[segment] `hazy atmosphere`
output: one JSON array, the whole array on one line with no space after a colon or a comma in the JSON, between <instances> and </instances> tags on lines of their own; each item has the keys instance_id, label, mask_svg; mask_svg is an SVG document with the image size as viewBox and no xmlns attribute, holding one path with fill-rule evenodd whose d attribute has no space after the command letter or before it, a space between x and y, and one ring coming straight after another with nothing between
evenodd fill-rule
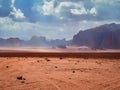
<instances>
[{"instance_id":1,"label":"hazy atmosphere","mask_svg":"<svg viewBox=\"0 0 120 90\"><path fill-rule=\"evenodd\" d=\"M0 90L120 90L120 0L0 0Z\"/></svg>"},{"instance_id":2,"label":"hazy atmosphere","mask_svg":"<svg viewBox=\"0 0 120 90\"><path fill-rule=\"evenodd\" d=\"M59 39L66 38L67 40L72 39L73 36L81 30L82 30L97 26L110 23L119 23L120 19L120 10L119 12L120 6L120 0L0 0L0 37L3 38L17 37L24 40L28 40L29 39L33 36L44 36L48 38L49 39ZM113 12L114 10L114 14Z\"/></svg>"}]
</instances>

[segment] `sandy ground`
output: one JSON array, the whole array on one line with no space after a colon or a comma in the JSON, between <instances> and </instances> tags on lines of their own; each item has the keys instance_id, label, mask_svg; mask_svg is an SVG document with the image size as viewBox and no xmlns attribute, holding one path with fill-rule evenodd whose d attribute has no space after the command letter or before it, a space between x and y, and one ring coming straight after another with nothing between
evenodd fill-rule
<instances>
[{"instance_id":1,"label":"sandy ground","mask_svg":"<svg viewBox=\"0 0 120 90\"><path fill-rule=\"evenodd\" d=\"M40 57L14 57L0 57L0 90L120 90L120 59L111 59L113 60L105 59L99 59L79 58L60 58Z\"/></svg>"}]
</instances>

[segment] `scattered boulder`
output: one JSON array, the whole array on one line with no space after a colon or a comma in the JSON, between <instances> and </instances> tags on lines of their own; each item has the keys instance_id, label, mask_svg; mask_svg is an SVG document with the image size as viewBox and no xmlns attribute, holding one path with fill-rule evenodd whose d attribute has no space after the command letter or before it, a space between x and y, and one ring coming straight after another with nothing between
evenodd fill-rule
<instances>
[{"instance_id":1,"label":"scattered boulder","mask_svg":"<svg viewBox=\"0 0 120 90\"><path fill-rule=\"evenodd\" d=\"M58 68L56 65L55 68Z\"/></svg>"},{"instance_id":2,"label":"scattered boulder","mask_svg":"<svg viewBox=\"0 0 120 90\"><path fill-rule=\"evenodd\" d=\"M61 60L64 58L60 57Z\"/></svg>"},{"instance_id":3,"label":"scattered boulder","mask_svg":"<svg viewBox=\"0 0 120 90\"><path fill-rule=\"evenodd\" d=\"M21 82L21 83L25 83L25 81L26 79L21 76L18 76L17 79L18 80L22 81Z\"/></svg>"},{"instance_id":4,"label":"scattered boulder","mask_svg":"<svg viewBox=\"0 0 120 90\"><path fill-rule=\"evenodd\" d=\"M25 83L25 81L21 81L21 83Z\"/></svg>"},{"instance_id":5,"label":"scattered boulder","mask_svg":"<svg viewBox=\"0 0 120 90\"><path fill-rule=\"evenodd\" d=\"M74 73L75 73L75 71L71 72Z\"/></svg>"},{"instance_id":6,"label":"scattered boulder","mask_svg":"<svg viewBox=\"0 0 120 90\"><path fill-rule=\"evenodd\" d=\"M45 59L47 62L52 61L50 59L46 58Z\"/></svg>"},{"instance_id":7,"label":"scattered boulder","mask_svg":"<svg viewBox=\"0 0 120 90\"><path fill-rule=\"evenodd\" d=\"M39 63L39 60L36 61Z\"/></svg>"},{"instance_id":8,"label":"scattered boulder","mask_svg":"<svg viewBox=\"0 0 120 90\"><path fill-rule=\"evenodd\" d=\"M22 80L26 80L24 77Z\"/></svg>"},{"instance_id":9,"label":"scattered boulder","mask_svg":"<svg viewBox=\"0 0 120 90\"><path fill-rule=\"evenodd\" d=\"M22 80L24 78L22 76L18 76L17 79L18 80Z\"/></svg>"},{"instance_id":10,"label":"scattered boulder","mask_svg":"<svg viewBox=\"0 0 120 90\"><path fill-rule=\"evenodd\" d=\"M6 68L9 68L9 66L6 66Z\"/></svg>"}]
</instances>

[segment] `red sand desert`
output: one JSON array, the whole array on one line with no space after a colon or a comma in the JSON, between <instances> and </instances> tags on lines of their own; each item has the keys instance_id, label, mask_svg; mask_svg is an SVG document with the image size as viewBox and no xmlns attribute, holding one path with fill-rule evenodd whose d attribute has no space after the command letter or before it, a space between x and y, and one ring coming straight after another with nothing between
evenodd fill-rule
<instances>
[{"instance_id":1,"label":"red sand desert","mask_svg":"<svg viewBox=\"0 0 120 90\"><path fill-rule=\"evenodd\" d=\"M25 56L20 57L16 57L18 56L14 53L13 52L12 57L6 56L1 56L0 59L0 90L120 90L120 58L113 58L107 57L109 58L99 57L100 58L92 57L87 57L87 53L86 56L85 54L86 58L81 56L76 58L74 55L69 57L69 55L65 57L60 57L66 55L68 55L63 53L59 58L59 55L57 56L52 55L55 57L45 56L41 57L37 56L31 57L27 54L29 56L23 57ZM110 54L109 52L109 56L112 56L111 52ZM1 55L3 52L0 53Z\"/></svg>"}]
</instances>

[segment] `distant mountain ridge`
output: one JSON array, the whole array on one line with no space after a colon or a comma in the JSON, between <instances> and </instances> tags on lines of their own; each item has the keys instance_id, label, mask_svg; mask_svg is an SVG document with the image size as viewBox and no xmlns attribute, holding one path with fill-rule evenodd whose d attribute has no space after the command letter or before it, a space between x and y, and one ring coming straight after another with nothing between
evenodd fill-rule
<instances>
[{"instance_id":1,"label":"distant mountain ridge","mask_svg":"<svg viewBox=\"0 0 120 90\"><path fill-rule=\"evenodd\" d=\"M81 46L87 46L91 48L98 49L120 49L120 24L119 24L111 23L113 24L109 24L101 25L101 26L90 29L83 31L81 31L77 34L73 36L72 44L74 45Z\"/></svg>"},{"instance_id":2,"label":"distant mountain ridge","mask_svg":"<svg viewBox=\"0 0 120 90\"><path fill-rule=\"evenodd\" d=\"M0 38L0 47L62 47L68 45L69 41L64 40L66 39L61 39L49 40L45 38L47 37L41 37L43 36L37 37L39 36L35 36L31 37L31 39L26 41L24 40L22 40L18 38L10 38L6 39Z\"/></svg>"},{"instance_id":3,"label":"distant mountain ridge","mask_svg":"<svg viewBox=\"0 0 120 90\"><path fill-rule=\"evenodd\" d=\"M23 40L21 40L18 38L12 38L4 39L0 38L0 46L5 47L12 47L16 46L14 47L18 46L22 46L23 42Z\"/></svg>"},{"instance_id":4,"label":"distant mountain ridge","mask_svg":"<svg viewBox=\"0 0 120 90\"><path fill-rule=\"evenodd\" d=\"M10 38L6 39L0 38L0 47L57 47L64 48L68 45L82 46L86 46L93 49L120 49L120 24L117 24L113 23L111 24L106 24L93 28L82 31L81 31L75 35L74 35L72 40L67 41L66 39L59 39L51 40L45 38L47 37L38 36L34 36L30 38L32 39L25 41L26 40L22 40L18 38Z\"/></svg>"}]
</instances>

